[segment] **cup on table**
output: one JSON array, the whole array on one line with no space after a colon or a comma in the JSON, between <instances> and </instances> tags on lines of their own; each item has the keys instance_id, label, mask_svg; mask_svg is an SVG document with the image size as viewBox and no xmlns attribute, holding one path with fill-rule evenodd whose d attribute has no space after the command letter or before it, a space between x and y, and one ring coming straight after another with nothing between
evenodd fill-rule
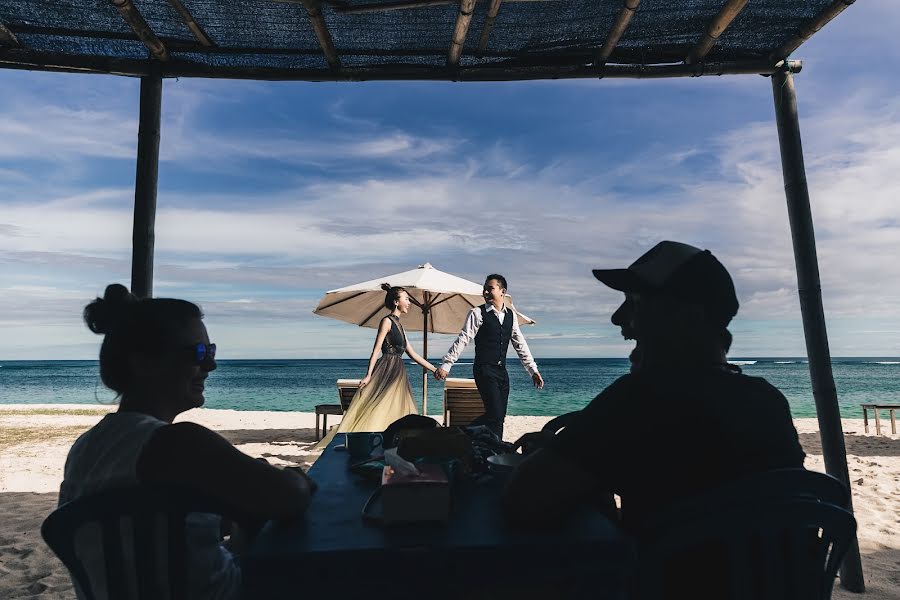
<instances>
[{"instance_id":1,"label":"cup on table","mask_svg":"<svg viewBox=\"0 0 900 600\"><path fill-rule=\"evenodd\" d=\"M345 434L345 446L351 457L358 458L367 458L372 455L373 450L383 444L383 437L381 433L358 432L350 432Z\"/></svg>"}]
</instances>

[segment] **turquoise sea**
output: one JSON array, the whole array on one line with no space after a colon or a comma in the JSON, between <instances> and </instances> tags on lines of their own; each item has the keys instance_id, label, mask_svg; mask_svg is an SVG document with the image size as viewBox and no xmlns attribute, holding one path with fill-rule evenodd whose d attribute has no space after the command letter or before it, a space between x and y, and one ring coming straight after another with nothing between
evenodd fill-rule
<instances>
[{"instance_id":1,"label":"turquoise sea","mask_svg":"<svg viewBox=\"0 0 900 600\"><path fill-rule=\"evenodd\" d=\"M336 379L364 376L367 363L365 359L342 360L221 360L207 382L206 407L242 410L299 411L311 412L316 404L337 402ZM510 363L511 388L509 415L554 415L581 408L608 384L628 371L627 359L537 359L547 385L541 392L533 388L529 377L516 361ZM0 404L25 403L109 404L113 402L113 394L99 382L97 361L0 361ZM900 402L900 358L835 358L832 365L843 417L861 417L859 404L863 402ZM801 358L732 358L748 375L765 377L788 397L794 417L814 417L815 413L807 363ZM428 414L439 414L442 406L442 383L428 379ZM421 401L422 369L410 362L407 366L417 402ZM454 367L451 377L471 377L471 362L463 360Z\"/></svg>"}]
</instances>

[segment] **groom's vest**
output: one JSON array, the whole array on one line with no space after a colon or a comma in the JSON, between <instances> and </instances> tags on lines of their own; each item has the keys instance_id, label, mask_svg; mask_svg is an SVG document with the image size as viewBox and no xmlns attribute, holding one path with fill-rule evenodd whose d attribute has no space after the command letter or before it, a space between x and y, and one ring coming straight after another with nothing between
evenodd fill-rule
<instances>
[{"instance_id":1,"label":"groom's vest","mask_svg":"<svg viewBox=\"0 0 900 600\"><path fill-rule=\"evenodd\" d=\"M482 304L480 308L482 316L482 324L475 337L475 364L505 365L507 351L513 327L513 321L516 317L514 312L508 308L502 326L495 314L489 313L487 304Z\"/></svg>"}]
</instances>

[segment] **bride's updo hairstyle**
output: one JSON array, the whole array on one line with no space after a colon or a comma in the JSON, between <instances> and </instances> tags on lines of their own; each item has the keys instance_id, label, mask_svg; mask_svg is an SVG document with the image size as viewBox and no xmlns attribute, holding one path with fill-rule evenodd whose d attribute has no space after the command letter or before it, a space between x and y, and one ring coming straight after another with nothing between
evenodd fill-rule
<instances>
[{"instance_id":1,"label":"bride's updo hairstyle","mask_svg":"<svg viewBox=\"0 0 900 600\"><path fill-rule=\"evenodd\" d=\"M120 284L112 284L106 287L103 298L97 298L84 308L83 318L90 331L104 336L100 352L100 376L103 383L120 397L129 392L132 382L130 360L133 356L148 357L159 357L175 350L179 331L188 326L191 320L203 317L199 306L185 300L164 298L151 298L141 299L130 293L126 287Z\"/></svg>"},{"instance_id":2,"label":"bride's updo hairstyle","mask_svg":"<svg viewBox=\"0 0 900 600\"><path fill-rule=\"evenodd\" d=\"M386 291L384 302L384 307L389 310L394 310L395 306L394 302L398 300L401 292L406 292L404 287L391 286L387 282L381 285L382 289Z\"/></svg>"}]
</instances>

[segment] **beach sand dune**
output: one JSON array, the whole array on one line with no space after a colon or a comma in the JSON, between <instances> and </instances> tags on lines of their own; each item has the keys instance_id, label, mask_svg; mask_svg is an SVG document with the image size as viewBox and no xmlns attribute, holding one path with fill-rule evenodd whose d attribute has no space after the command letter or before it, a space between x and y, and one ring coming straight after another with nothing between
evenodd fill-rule
<instances>
[{"instance_id":1,"label":"beach sand dune","mask_svg":"<svg viewBox=\"0 0 900 600\"><path fill-rule=\"evenodd\" d=\"M74 596L67 572L42 541L39 531L41 522L55 507L66 455L74 439L115 407L94 407L79 405L0 405L0 527L0 599L30 598L71 600ZM863 433L862 420L843 421L855 512L859 525L859 539L868 593L861 597L836 586L833 598L840 600L863 598L870 600L900 600L900 435ZM274 464L309 467L314 460L314 414L308 413L258 412L205 409L196 409L183 414L178 419L197 422L217 431L248 455L265 458ZM807 456L806 467L813 470L825 471L816 419L796 419L795 423ZM508 417L505 430L508 439L514 439L523 433L538 430L550 417Z\"/></svg>"}]
</instances>

